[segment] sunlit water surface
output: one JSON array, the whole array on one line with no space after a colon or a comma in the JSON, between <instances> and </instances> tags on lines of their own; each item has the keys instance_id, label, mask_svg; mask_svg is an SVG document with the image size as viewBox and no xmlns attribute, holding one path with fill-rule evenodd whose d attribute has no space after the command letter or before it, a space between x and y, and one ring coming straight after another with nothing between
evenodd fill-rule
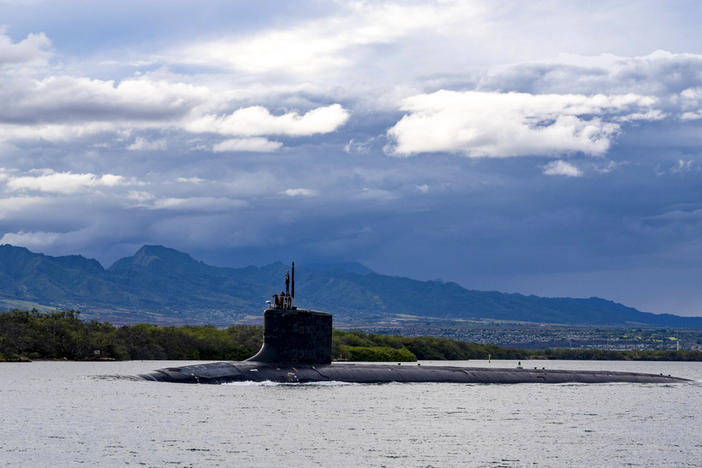
<instances>
[{"instance_id":1,"label":"sunlit water surface","mask_svg":"<svg viewBox=\"0 0 702 468\"><path fill-rule=\"evenodd\" d=\"M191 385L129 380L121 377L147 372L158 368L194 363L166 361L136 361L128 362L37 362L25 364L0 363L0 466L148 465L241 466L539 466L702 466L702 363L592 362L568 361L523 361L523 366L569 369L607 369L669 374L697 381L690 384L555 384L478 385L462 384L269 384ZM517 361L465 361L451 365L514 367Z\"/></svg>"}]
</instances>

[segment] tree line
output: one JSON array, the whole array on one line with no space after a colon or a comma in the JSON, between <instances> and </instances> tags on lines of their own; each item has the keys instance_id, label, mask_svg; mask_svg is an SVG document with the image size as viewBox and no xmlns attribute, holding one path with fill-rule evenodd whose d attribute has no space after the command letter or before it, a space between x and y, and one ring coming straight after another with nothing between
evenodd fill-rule
<instances>
[{"instance_id":1,"label":"tree line","mask_svg":"<svg viewBox=\"0 0 702 468\"><path fill-rule=\"evenodd\" d=\"M98 359L133 360L242 360L254 355L262 346L263 330L261 326L235 325L222 329L211 326L160 326L145 324L118 326L103 322L81 320L78 311L47 312L14 310L0 313L0 361L17 361L37 359L91 360ZM668 351L650 350L620 351L569 349L527 350L473 343L437 337L410 337L369 334L357 331L333 330L332 355L334 360L397 362L409 362L419 360L519 359L644 360L702 361L702 351Z\"/></svg>"}]
</instances>

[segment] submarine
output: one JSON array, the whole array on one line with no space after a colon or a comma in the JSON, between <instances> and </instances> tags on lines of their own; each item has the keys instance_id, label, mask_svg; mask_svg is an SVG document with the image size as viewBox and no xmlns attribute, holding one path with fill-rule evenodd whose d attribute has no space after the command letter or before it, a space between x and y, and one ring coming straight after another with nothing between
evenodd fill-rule
<instances>
[{"instance_id":1,"label":"submarine","mask_svg":"<svg viewBox=\"0 0 702 468\"><path fill-rule=\"evenodd\" d=\"M390 364L332 363L332 314L299 308L294 305L294 261L292 267L292 290L289 272L285 276L285 290L273 295L264 312L264 342L258 353L245 361L209 363L159 369L138 377L152 381L199 384L220 384L238 382L310 383L319 382L374 383L404 382L409 383L464 383L479 384L554 383L609 383L616 382L639 383L675 383L690 382L686 379L669 376L641 373L610 371L586 371L514 368L490 368L447 366L422 366L418 364Z\"/></svg>"}]
</instances>

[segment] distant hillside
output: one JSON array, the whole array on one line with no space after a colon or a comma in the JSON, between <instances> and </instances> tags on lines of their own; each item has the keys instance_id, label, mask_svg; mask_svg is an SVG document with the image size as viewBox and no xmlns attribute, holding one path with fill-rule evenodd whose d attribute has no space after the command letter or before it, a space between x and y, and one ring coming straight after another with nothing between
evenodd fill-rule
<instances>
[{"instance_id":1,"label":"distant hillside","mask_svg":"<svg viewBox=\"0 0 702 468\"><path fill-rule=\"evenodd\" d=\"M280 290L287 265L275 263L261 267L221 268L207 265L182 252L160 246L143 246L134 256L121 259L105 270L97 261L78 256L52 257L4 244L0 249L0 304L5 308L35 306L81 309L84 317L123 323L147 322L164 324L203 323L227 325L233 322L259 319L266 300L275 292ZM645 326L702 328L702 319L645 313L605 299L544 298L535 296L468 290L454 283L423 281L380 275L357 263L328 265L299 265L296 274L297 305L332 312L336 323L371 323L390 320L402 315L448 319L480 319L590 325Z\"/></svg>"}]
</instances>

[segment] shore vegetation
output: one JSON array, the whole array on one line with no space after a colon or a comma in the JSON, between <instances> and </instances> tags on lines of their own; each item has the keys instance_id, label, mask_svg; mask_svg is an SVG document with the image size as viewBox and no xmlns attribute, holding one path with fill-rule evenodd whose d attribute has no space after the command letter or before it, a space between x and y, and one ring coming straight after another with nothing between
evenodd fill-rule
<instances>
[{"instance_id":1,"label":"shore vegetation","mask_svg":"<svg viewBox=\"0 0 702 468\"><path fill-rule=\"evenodd\" d=\"M211 326L159 326L148 324L117 326L104 322L81 320L79 311L40 312L36 310L13 310L0 313L0 361L27 361L41 359L68 360L243 360L255 354L262 347L263 327L250 325L235 325L222 329ZM418 360L525 359L606 360L694 361L702 361L702 351L676 351L646 350L617 351L586 349L563 349L529 350L474 343L436 337L407 337L334 330L332 342L333 360L389 362L412 362Z\"/></svg>"}]
</instances>

